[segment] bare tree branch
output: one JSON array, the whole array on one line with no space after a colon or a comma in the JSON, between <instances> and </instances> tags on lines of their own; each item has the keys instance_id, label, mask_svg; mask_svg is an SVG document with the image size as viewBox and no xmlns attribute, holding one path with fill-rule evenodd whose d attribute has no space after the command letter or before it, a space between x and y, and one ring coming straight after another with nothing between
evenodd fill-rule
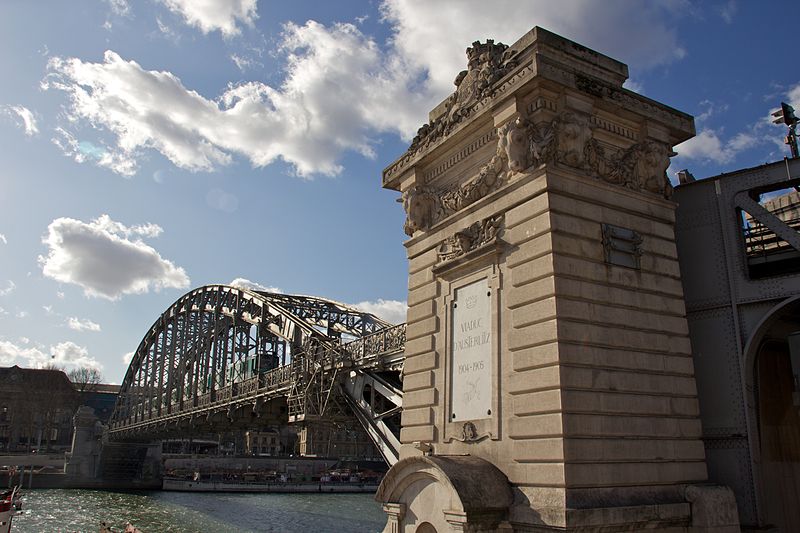
<instances>
[{"instance_id":1,"label":"bare tree branch","mask_svg":"<svg viewBox=\"0 0 800 533\"><path fill-rule=\"evenodd\" d=\"M87 392L92 392L96 390L98 385L102 382L102 374L98 369L91 367L80 367L69 371L68 376L78 392L82 393Z\"/></svg>"}]
</instances>

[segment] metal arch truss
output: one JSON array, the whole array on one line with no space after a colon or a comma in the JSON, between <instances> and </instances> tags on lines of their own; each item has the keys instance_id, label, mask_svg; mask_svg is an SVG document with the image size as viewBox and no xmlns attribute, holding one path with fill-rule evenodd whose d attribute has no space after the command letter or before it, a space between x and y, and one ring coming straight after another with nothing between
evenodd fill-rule
<instances>
[{"instance_id":1,"label":"metal arch truss","mask_svg":"<svg viewBox=\"0 0 800 533\"><path fill-rule=\"evenodd\" d=\"M378 372L399 374L402 369L406 325L392 326L372 315L342 304L321 298L252 291L223 285L211 285L196 289L182 296L157 319L135 350L108 427L112 439L157 438L178 433L201 423L222 429L244 424L264 414L274 415L277 422L309 422L353 417L352 408L359 406L345 399L341 383L353 373Z\"/></svg>"}]
</instances>

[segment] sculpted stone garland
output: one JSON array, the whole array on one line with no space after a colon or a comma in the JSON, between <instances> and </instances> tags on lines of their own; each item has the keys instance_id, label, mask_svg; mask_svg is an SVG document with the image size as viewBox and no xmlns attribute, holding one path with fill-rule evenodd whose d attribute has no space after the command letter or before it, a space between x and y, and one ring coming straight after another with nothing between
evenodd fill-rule
<instances>
[{"instance_id":1,"label":"sculpted stone garland","mask_svg":"<svg viewBox=\"0 0 800 533\"><path fill-rule=\"evenodd\" d=\"M604 181L638 191L647 191L668 198L672 195L672 187L666 175L670 157L675 155L666 144L649 140L635 144L626 150L606 148L592 137L592 128L587 117L567 110L552 122L535 124L527 119L520 117L501 126L494 132L498 140L496 153L489 162L481 168L477 176L458 186L447 189L438 189L427 186L415 186L404 192L401 199L407 216L404 228L407 235L412 236L416 230L426 230L444 218L464 208L504 185L513 174L541 164L556 163L591 172Z\"/></svg>"}]
</instances>

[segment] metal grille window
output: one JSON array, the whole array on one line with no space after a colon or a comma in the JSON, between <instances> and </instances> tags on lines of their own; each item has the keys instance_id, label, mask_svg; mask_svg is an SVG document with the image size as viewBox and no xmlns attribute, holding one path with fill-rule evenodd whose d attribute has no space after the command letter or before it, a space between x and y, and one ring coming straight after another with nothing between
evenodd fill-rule
<instances>
[{"instance_id":1,"label":"metal grille window","mask_svg":"<svg viewBox=\"0 0 800 533\"><path fill-rule=\"evenodd\" d=\"M642 236L633 230L607 224L602 224L602 233L605 261L609 264L631 268L640 269L640 261L642 253L641 245L642 241Z\"/></svg>"}]
</instances>

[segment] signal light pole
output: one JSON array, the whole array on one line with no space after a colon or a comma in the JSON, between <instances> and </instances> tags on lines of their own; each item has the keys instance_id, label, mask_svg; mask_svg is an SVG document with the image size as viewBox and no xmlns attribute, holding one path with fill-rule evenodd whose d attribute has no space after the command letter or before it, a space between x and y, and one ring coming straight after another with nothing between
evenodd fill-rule
<instances>
[{"instance_id":1,"label":"signal light pole","mask_svg":"<svg viewBox=\"0 0 800 533\"><path fill-rule=\"evenodd\" d=\"M793 107L785 102L781 102L781 109L772 113L773 118L773 123L778 124L782 123L788 126L789 130L787 135L785 138L785 144L789 145L793 159L800 157L798 150L798 144L797 140L796 127L800 120L795 116Z\"/></svg>"}]
</instances>

